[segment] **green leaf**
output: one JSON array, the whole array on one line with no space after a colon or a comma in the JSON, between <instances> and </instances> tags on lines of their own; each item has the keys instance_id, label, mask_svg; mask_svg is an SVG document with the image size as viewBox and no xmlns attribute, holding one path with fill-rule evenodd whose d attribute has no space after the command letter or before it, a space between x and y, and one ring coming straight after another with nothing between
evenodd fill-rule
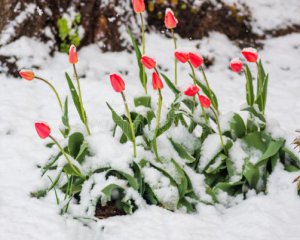
<instances>
[{"instance_id":1,"label":"green leaf","mask_svg":"<svg viewBox=\"0 0 300 240\"><path fill-rule=\"evenodd\" d=\"M277 154L284 144L286 142L283 140L279 140L277 141L271 141L267 149L261 157L257 162L255 165L257 166L261 166L265 161L266 160L273 156Z\"/></svg>"},{"instance_id":2,"label":"green leaf","mask_svg":"<svg viewBox=\"0 0 300 240\"><path fill-rule=\"evenodd\" d=\"M235 113L233 117L230 122L230 127L232 132L237 138L241 138L245 136L246 131L246 127L244 122L240 115L236 113Z\"/></svg>"},{"instance_id":3,"label":"green leaf","mask_svg":"<svg viewBox=\"0 0 300 240\"><path fill-rule=\"evenodd\" d=\"M76 160L80 163L82 163L83 162L85 158L88 153L88 143L85 141L81 144L80 149L80 150L76 158Z\"/></svg>"},{"instance_id":4,"label":"green leaf","mask_svg":"<svg viewBox=\"0 0 300 240\"><path fill-rule=\"evenodd\" d=\"M282 149L283 152L288 156L290 161L294 163L297 167L300 167L300 158L293 152L287 147L285 145Z\"/></svg>"},{"instance_id":5,"label":"green leaf","mask_svg":"<svg viewBox=\"0 0 300 240\"><path fill-rule=\"evenodd\" d=\"M248 105L252 106L254 103L254 97L253 84L253 80L251 72L247 64L245 65L246 69L245 75L246 77L246 96Z\"/></svg>"},{"instance_id":6,"label":"green leaf","mask_svg":"<svg viewBox=\"0 0 300 240\"><path fill-rule=\"evenodd\" d=\"M185 172L184 171L175 160L171 159L173 160L171 160L175 167L178 174L179 174L180 178L180 182L178 183L177 184L179 190L179 194L180 198L183 198L186 193L188 189L188 183Z\"/></svg>"},{"instance_id":7,"label":"green leaf","mask_svg":"<svg viewBox=\"0 0 300 240\"><path fill-rule=\"evenodd\" d=\"M205 171L206 173L211 174L217 174L222 167L224 163L227 158L227 156L221 153L219 154L218 154L216 158L214 160Z\"/></svg>"},{"instance_id":8,"label":"green leaf","mask_svg":"<svg viewBox=\"0 0 300 240\"><path fill-rule=\"evenodd\" d=\"M263 114L259 112L252 106L248 106L246 107L241 109L241 111L247 111L251 113L260 120L265 123L266 123L266 120Z\"/></svg>"},{"instance_id":9,"label":"green leaf","mask_svg":"<svg viewBox=\"0 0 300 240\"><path fill-rule=\"evenodd\" d=\"M75 159L77 158L78 154L80 151L81 145L82 145L84 141L84 137L82 133L78 132L74 132L69 138L68 143L68 149L71 156Z\"/></svg>"},{"instance_id":10,"label":"green leaf","mask_svg":"<svg viewBox=\"0 0 300 240\"><path fill-rule=\"evenodd\" d=\"M116 190L124 191L124 189L118 185L116 184L111 184L107 186L103 189L102 190L102 191L106 197L109 203L109 200L110 202L112 197L112 193L115 189Z\"/></svg>"},{"instance_id":11,"label":"green leaf","mask_svg":"<svg viewBox=\"0 0 300 240\"><path fill-rule=\"evenodd\" d=\"M142 125L144 119L143 116L142 117L139 113L135 118L133 122L133 126L134 126L135 133L138 133L139 131L139 130L143 129L144 125L143 127L143 123Z\"/></svg>"},{"instance_id":12,"label":"green leaf","mask_svg":"<svg viewBox=\"0 0 300 240\"><path fill-rule=\"evenodd\" d=\"M269 75L266 75L265 80L264 78L263 84L261 88L262 88L259 93L259 94L256 99L255 103L259 106L260 111L264 112L265 110L266 103L267 97L267 91L268 87Z\"/></svg>"},{"instance_id":13,"label":"green leaf","mask_svg":"<svg viewBox=\"0 0 300 240\"><path fill-rule=\"evenodd\" d=\"M136 178L138 183L139 189L139 193L143 195L143 194L145 190L145 186L144 181L141 170L139 166L136 162L133 162L132 166L131 166L133 170L135 178Z\"/></svg>"},{"instance_id":14,"label":"green leaf","mask_svg":"<svg viewBox=\"0 0 300 240\"><path fill-rule=\"evenodd\" d=\"M152 189L149 185L150 184L145 183L145 188L144 192L143 197L146 201L149 204L153 205L157 205L159 202L155 194Z\"/></svg>"},{"instance_id":15,"label":"green leaf","mask_svg":"<svg viewBox=\"0 0 300 240\"><path fill-rule=\"evenodd\" d=\"M175 95L179 94L180 93L180 89L179 91L178 89L173 83L165 74L161 73L161 75L164 79L168 86Z\"/></svg>"},{"instance_id":16,"label":"green leaf","mask_svg":"<svg viewBox=\"0 0 300 240\"><path fill-rule=\"evenodd\" d=\"M48 191L44 189L43 190L39 190L34 192L31 192L30 195L31 197L39 199L45 197Z\"/></svg>"},{"instance_id":17,"label":"green leaf","mask_svg":"<svg viewBox=\"0 0 300 240\"><path fill-rule=\"evenodd\" d=\"M260 178L260 172L258 167L254 165L248 160L247 160L245 165L244 166L243 174L247 180L248 184L249 182L250 187L255 188L257 187L257 184Z\"/></svg>"},{"instance_id":18,"label":"green leaf","mask_svg":"<svg viewBox=\"0 0 300 240\"><path fill-rule=\"evenodd\" d=\"M67 164L63 167L63 171L67 174L71 175L72 176L77 176L82 178L82 176L80 171L74 164L72 168L69 164Z\"/></svg>"},{"instance_id":19,"label":"green leaf","mask_svg":"<svg viewBox=\"0 0 300 240\"><path fill-rule=\"evenodd\" d=\"M77 93L76 89L71 79L68 74L69 73L65 73L65 74L67 81L72 97L73 101L79 115L82 122L84 123L84 119L85 113L86 112L82 113L81 108L79 97Z\"/></svg>"},{"instance_id":20,"label":"green leaf","mask_svg":"<svg viewBox=\"0 0 300 240\"><path fill-rule=\"evenodd\" d=\"M188 163L192 163L196 160L195 159L182 145L175 142L170 138L171 139L169 139L174 148L180 157L187 160Z\"/></svg>"},{"instance_id":21,"label":"green leaf","mask_svg":"<svg viewBox=\"0 0 300 240\"><path fill-rule=\"evenodd\" d=\"M120 178L127 180L129 184L134 190L138 191L139 187L139 185L136 179L129 174L126 173L118 170L109 170L106 174L106 178L107 178L112 175L113 175Z\"/></svg>"},{"instance_id":22,"label":"green leaf","mask_svg":"<svg viewBox=\"0 0 300 240\"><path fill-rule=\"evenodd\" d=\"M241 181L239 182L234 183L222 182L217 184L213 189L214 193L217 194L217 192L221 190L228 193L230 196L234 196L239 193L241 192L241 186L245 183Z\"/></svg>"},{"instance_id":23,"label":"green leaf","mask_svg":"<svg viewBox=\"0 0 300 240\"><path fill-rule=\"evenodd\" d=\"M112 107L107 103L108 108L111 110L112 114L113 121L114 121L116 125L120 127L123 132L130 141L133 141L133 137L130 128L130 124L120 116L116 113Z\"/></svg>"},{"instance_id":24,"label":"green leaf","mask_svg":"<svg viewBox=\"0 0 300 240\"><path fill-rule=\"evenodd\" d=\"M62 122L64 126L64 130L61 130L61 134L62 133L64 137L67 137L70 131L70 127L68 113L68 97L66 97L64 105L64 110L63 115L61 119L62 119Z\"/></svg>"},{"instance_id":25,"label":"green leaf","mask_svg":"<svg viewBox=\"0 0 300 240\"><path fill-rule=\"evenodd\" d=\"M269 137L260 132L252 132L254 133L247 134L243 139L248 146L249 147L255 148L263 153L266 151L268 144L270 141Z\"/></svg>"},{"instance_id":26,"label":"green leaf","mask_svg":"<svg viewBox=\"0 0 300 240\"><path fill-rule=\"evenodd\" d=\"M143 65L142 65L140 60L141 60L142 55L140 50L138 46L138 44L131 30L129 29L131 28L128 28L128 32L130 36L132 43L136 56L137 61L139 69L139 73L140 81L143 87L145 87L147 83L147 76L145 73L145 84L143 81Z\"/></svg>"},{"instance_id":27,"label":"green leaf","mask_svg":"<svg viewBox=\"0 0 300 240\"><path fill-rule=\"evenodd\" d=\"M218 109L218 102L217 98L215 94L211 89L211 92L212 96L210 96L210 92L206 86L206 85L202 83L197 79L195 79L196 84L200 87L201 91L203 91L205 95L209 97L212 101L213 104L214 102L216 106L213 107L216 109ZM193 79L194 79L192 75L190 73L190 77Z\"/></svg>"},{"instance_id":28,"label":"green leaf","mask_svg":"<svg viewBox=\"0 0 300 240\"><path fill-rule=\"evenodd\" d=\"M142 106L146 107L151 108L151 96L141 96L139 97L135 97L134 99L134 103L135 107Z\"/></svg>"}]
</instances>

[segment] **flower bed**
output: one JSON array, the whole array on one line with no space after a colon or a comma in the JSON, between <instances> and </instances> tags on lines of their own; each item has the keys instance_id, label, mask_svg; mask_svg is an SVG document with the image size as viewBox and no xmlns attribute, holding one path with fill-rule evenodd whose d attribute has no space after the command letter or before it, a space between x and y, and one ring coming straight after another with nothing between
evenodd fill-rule
<instances>
[{"instance_id":1,"label":"flower bed","mask_svg":"<svg viewBox=\"0 0 300 240\"><path fill-rule=\"evenodd\" d=\"M111 87L120 97L120 101L124 106L124 114L117 113L111 105L107 103L112 115L112 120L115 124L111 134L122 144L132 150L131 161L123 163L123 167L118 168L101 161L95 166L88 163L91 159L97 159L97 154L92 150L97 138L93 138L94 132L89 126L88 117L84 108L80 83L76 68L78 59L75 45L70 47L69 62L73 65L75 81L66 73L66 78L74 104L85 131L80 132L76 127L70 125L68 114L68 97L63 103L53 84L29 70L20 70L20 76L29 81L38 80L47 84L55 94L62 113L62 126L60 130L64 140L58 141L56 136L51 136L51 128L45 123L38 121L35 125L38 135L43 139L49 139L48 147L53 149L53 156L41 168L43 176L49 178L49 187L33 193L32 196L41 197L54 190L57 203L61 208L61 213L72 213L85 218L104 217L115 215L129 214L148 205L157 205L172 211L195 212L198 203L231 205L234 199L245 199L250 194L263 192L267 194L267 180L280 161L288 171L300 170L300 160L289 148L289 144L284 139L272 134L265 116L269 78L255 48L246 48L242 50L242 55L249 64L257 64L256 88L253 83L253 74L247 64L236 58L230 62L231 71L245 73L246 105L237 113L221 114L219 108L219 100L211 88L203 66L203 58L196 50L178 50L174 31L177 21L172 11L168 9L165 16L165 26L172 32L174 47L174 74L172 78L163 73L157 66L156 60L146 54L144 27L142 27L142 44L141 49L129 30L139 67L139 78L145 94L133 99L135 109L130 109L127 102L125 81L119 73L110 74ZM178 64L189 64L191 71L189 78L192 83L184 90L178 88ZM167 86L174 94L174 101L167 107L163 100L164 90ZM133 1L135 12L143 18L145 7L142 1ZM153 94L148 95L147 73L151 73ZM202 75L201 79L195 76L198 69Z\"/></svg>"}]
</instances>

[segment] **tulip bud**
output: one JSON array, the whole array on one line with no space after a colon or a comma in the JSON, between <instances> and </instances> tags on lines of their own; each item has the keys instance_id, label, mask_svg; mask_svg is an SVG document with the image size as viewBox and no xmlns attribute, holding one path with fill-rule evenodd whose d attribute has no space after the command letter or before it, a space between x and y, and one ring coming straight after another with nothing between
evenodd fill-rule
<instances>
[{"instance_id":1,"label":"tulip bud","mask_svg":"<svg viewBox=\"0 0 300 240\"><path fill-rule=\"evenodd\" d=\"M190 62L194 67L195 68L196 68L200 67L203 63L203 59L201 55L190 52L189 54L189 58Z\"/></svg>"},{"instance_id":2,"label":"tulip bud","mask_svg":"<svg viewBox=\"0 0 300 240\"><path fill-rule=\"evenodd\" d=\"M123 92L125 89L125 84L121 76L117 74L110 74L110 78L111 84L113 88L116 92Z\"/></svg>"},{"instance_id":3,"label":"tulip bud","mask_svg":"<svg viewBox=\"0 0 300 240\"><path fill-rule=\"evenodd\" d=\"M135 12L137 13L141 13L145 11L145 5L144 0L132 0L133 7Z\"/></svg>"},{"instance_id":4,"label":"tulip bud","mask_svg":"<svg viewBox=\"0 0 300 240\"><path fill-rule=\"evenodd\" d=\"M188 87L184 92L185 95L187 96L194 97L200 90L200 88L199 87L195 85L192 85Z\"/></svg>"},{"instance_id":5,"label":"tulip bud","mask_svg":"<svg viewBox=\"0 0 300 240\"><path fill-rule=\"evenodd\" d=\"M233 58L235 59L232 59L230 63L230 67L233 72L240 72L242 70L243 66L243 65L242 61L238 58Z\"/></svg>"},{"instance_id":6,"label":"tulip bud","mask_svg":"<svg viewBox=\"0 0 300 240\"><path fill-rule=\"evenodd\" d=\"M203 108L210 108L211 104L211 103L210 99L206 97L203 95L199 95L198 97L199 101Z\"/></svg>"},{"instance_id":7,"label":"tulip bud","mask_svg":"<svg viewBox=\"0 0 300 240\"><path fill-rule=\"evenodd\" d=\"M154 90L159 90L163 88L163 83L160 77L159 76L156 72L153 72L152 77L152 85Z\"/></svg>"},{"instance_id":8,"label":"tulip bud","mask_svg":"<svg viewBox=\"0 0 300 240\"><path fill-rule=\"evenodd\" d=\"M48 124L42 122L39 122L35 123L35 128L37 132L37 133L41 139L45 139L45 138L49 137L49 136L51 132L51 130L49 126L48 125Z\"/></svg>"},{"instance_id":9,"label":"tulip bud","mask_svg":"<svg viewBox=\"0 0 300 240\"><path fill-rule=\"evenodd\" d=\"M156 61L153 59L149 57L144 55L143 57L142 55L141 62L141 63L147 68L151 70L152 69L156 67Z\"/></svg>"},{"instance_id":10,"label":"tulip bud","mask_svg":"<svg viewBox=\"0 0 300 240\"><path fill-rule=\"evenodd\" d=\"M19 71L19 75L24 79L30 81L34 79L35 77L35 75L33 71L29 70L22 69L24 70Z\"/></svg>"},{"instance_id":11,"label":"tulip bud","mask_svg":"<svg viewBox=\"0 0 300 240\"><path fill-rule=\"evenodd\" d=\"M76 64L78 61L78 57L75 45L71 45L69 51L69 62L72 64Z\"/></svg>"},{"instance_id":12,"label":"tulip bud","mask_svg":"<svg viewBox=\"0 0 300 240\"><path fill-rule=\"evenodd\" d=\"M242 53L245 58L248 62L257 62L258 56L257 50L253 48L244 48L242 51Z\"/></svg>"},{"instance_id":13,"label":"tulip bud","mask_svg":"<svg viewBox=\"0 0 300 240\"><path fill-rule=\"evenodd\" d=\"M165 14L165 24L166 28L171 29L176 28L178 21L174 15L174 12L169 8L167 8Z\"/></svg>"},{"instance_id":14,"label":"tulip bud","mask_svg":"<svg viewBox=\"0 0 300 240\"><path fill-rule=\"evenodd\" d=\"M186 63L189 59L189 54L186 52L178 50L176 50L175 53L175 57L178 61L182 63Z\"/></svg>"}]
</instances>

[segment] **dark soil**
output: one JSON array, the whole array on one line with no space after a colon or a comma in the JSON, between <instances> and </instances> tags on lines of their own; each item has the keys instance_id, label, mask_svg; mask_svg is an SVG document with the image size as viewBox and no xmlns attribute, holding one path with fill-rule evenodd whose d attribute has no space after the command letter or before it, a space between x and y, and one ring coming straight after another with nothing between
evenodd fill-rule
<instances>
[{"instance_id":1,"label":"dark soil","mask_svg":"<svg viewBox=\"0 0 300 240\"><path fill-rule=\"evenodd\" d=\"M124 211L120 209L117 208L117 207L110 203L109 203L105 206L101 206L100 204L96 207L95 216L96 217L100 219L104 219L115 216L119 216L126 215Z\"/></svg>"}]
</instances>

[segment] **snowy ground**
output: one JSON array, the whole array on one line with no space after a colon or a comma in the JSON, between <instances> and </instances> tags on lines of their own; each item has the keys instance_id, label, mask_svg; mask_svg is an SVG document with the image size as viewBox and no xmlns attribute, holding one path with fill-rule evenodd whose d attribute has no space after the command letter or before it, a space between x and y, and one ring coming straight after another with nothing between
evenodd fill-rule
<instances>
[{"instance_id":1,"label":"snowy ground","mask_svg":"<svg viewBox=\"0 0 300 240\"><path fill-rule=\"evenodd\" d=\"M29 197L29 192L36 189L40 184L40 173L35 164L45 162L52 152L45 148L42 141L37 137L33 125L35 121L41 120L46 121L53 127L54 135L58 136L59 109L53 95L45 85L37 81L29 82L0 75L0 164L0 240L51 240L70 239L74 240L115 239L129 240L142 239L159 239L209 240L222 239L227 240L254 239L295 240L300 238L300 200L296 192L296 186L291 183L299 173L286 173L280 165L270 178L268 186L268 195L254 196L232 208L225 209L220 206L214 207L201 205L197 214L190 215L170 212L157 207L150 207L138 211L131 216L116 217L94 223L91 228L84 227L81 223L68 217L59 216L54 195L49 195L46 199L38 200ZM124 53L112 53L104 54L99 51L97 46L90 46L80 51L78 69L80 74L85 76L82 80L83 98L90 121L92 132L109 132L111 115L104 102L109 101L117 111L122 111L121 99L119 95L113 92L109 83L108 74L115 71L130 72L125 78L128 99L143 92L137 76L137 70L135 56ZM269 99L267 110L267 119L276 119L286 133L290 142L295 136L294 130L300 127L300 103L299 99L300 83L300 34L294 34L289 36L266 40L264 49L260 54L270 75ZM244 78L230 72L228 65L230 58L239 56L239 49L221 34L213 33L208 37L200 42L200 52L207 56L213 56L216 64L207 71L210 82L219 99L222 112L238 110L245 100ZM69 94L63 71L71 72L71 67L68 63L66 55L57 54L52 60L46 55L45 46L27 38L23 38L19 41L1 49L0 53L17 53L22 49L23 58L17 63L21 67L38 65L42 68L35 72L49 79L58 88L61 95ZM167 72L170 77L173 73L172 50L172 41L153 34L147 37L147 50ZM180 65L180 82L184 85L190 81L186 66ZM194 47L200 41L179 41L179 46ZM71 108L71 124L79 123L75 110ZM112 145L109 154L117 158L122 152L114 150ZM167 91L163 91L164 99L171 101L173 96ZM151 89L150 94L155 94Z\"/></svg>"}]
</instances>

